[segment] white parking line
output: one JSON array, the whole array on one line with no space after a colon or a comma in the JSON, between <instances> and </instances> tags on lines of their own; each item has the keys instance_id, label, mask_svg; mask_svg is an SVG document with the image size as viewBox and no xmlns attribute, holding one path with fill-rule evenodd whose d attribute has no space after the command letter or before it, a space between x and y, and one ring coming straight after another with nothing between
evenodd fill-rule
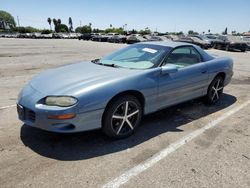
<instances>
[{"instance_id":1,"label":"white parking line","mask_svg":"<svg viewBox=\"0 0 250 188\"><path fill-rule=\"evenodd\" d=\"M16 107L16 104L12 104L14 105L11 105L0 107L0 111L1 110L9 108Z\"/></svg>"},{"instance_id":2,"label":"white parking line","mask_svg":"<svg viewBox=\"0 0 250 188\"><path fill-rule=\"evenodd\" d=\"M150 158L136 166L130 169L111 181L104 185L103 184L103 188L117 188L129 181L133 177L138 175L144 171L151 167L164 158L179 148L192 140L203 133L207 130L214 127L224 120L237 112L243 108L250 104L250 99L242 104L228 111L218 118L210 122L202 128L194 131L181 139L171 144L167 147L160 151Z\"/></svg>"}]
</instances>

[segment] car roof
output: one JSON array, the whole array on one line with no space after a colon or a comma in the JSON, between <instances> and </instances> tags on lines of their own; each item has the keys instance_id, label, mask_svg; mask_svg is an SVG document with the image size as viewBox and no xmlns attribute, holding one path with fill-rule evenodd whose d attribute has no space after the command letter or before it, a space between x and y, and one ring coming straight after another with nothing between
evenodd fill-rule
<instances>
[{"instance_id":1,"label":"car roof","mask_svg":"<svg viewBox=\"0 0 250 188\"><path fill-rule=\"evenodd\" d=\"M182 42L166 41L150 41L148 42L143 42L140 44L145 44L158 45L168 47L174 48L182 46L188 46L186 45L192 46L196 46L189 43Z\"/></svg>"},{"instance_id":2,"label":"car roof","mask_svg":"<svg viewBox=\"0 0 250 188\"><path fill-rule=\"evenodd\" d=\"M206 52L196 45L189 43L182 42L166 41L151 41L149 42L141 42L138 44L146 44L157 45L167 47L174 48L184 46L193 46L200 54L203 58L204 61L208 61L214 59L214 57L210 55Z\"/></svg>"}]
</instances>

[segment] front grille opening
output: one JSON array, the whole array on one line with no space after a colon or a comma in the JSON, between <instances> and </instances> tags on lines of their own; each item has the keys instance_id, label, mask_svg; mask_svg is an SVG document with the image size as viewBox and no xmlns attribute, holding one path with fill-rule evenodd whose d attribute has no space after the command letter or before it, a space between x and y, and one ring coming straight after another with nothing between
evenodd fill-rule
<instances>
[{"instance_id":1,"label":"front grille opening","mask_svg":"<svg viewBox=\"0 0 250 188\"><path fill-rule=\"evenodd\" d=\"M36 117L36 115L34 111L30 110L28 110L27 116L28 114L28 119L32 121L35 121Z\"/></svg>"},{"instance_id":2,"label":"front grille opening","mask_svg":"<svg viewBox=\"0 0 250 188\"><path fill-rule=\"evenodd\" d=\"M64 131L71 130L75 129L75 126L72 124L63 124L59 123L57 124L58 123L52 125L57 128L59 130Z\"/></svg>"},{"instance_id":3,"label":"front grille opening","mask_svg":"<svg viewBox=\"0 0 250 188\"><path fill-rule=\"evenodd\" d=\"M36 116L35 112L25 107L24 110L25 116L25 120L28 120L34 122L36 120Z\"/></svg>"}]
</instances>

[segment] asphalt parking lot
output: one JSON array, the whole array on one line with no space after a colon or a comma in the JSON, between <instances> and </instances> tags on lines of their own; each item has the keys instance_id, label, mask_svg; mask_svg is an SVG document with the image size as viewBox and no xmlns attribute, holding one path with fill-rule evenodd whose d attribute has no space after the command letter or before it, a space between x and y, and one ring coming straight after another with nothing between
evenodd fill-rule
<instances>
[{"instance_id":1,"label":"asphalt parking lot","mask_svg":"<svg viewBox=\"0 0 250 188\"><path fill-rule=\"evenodd\" d=\"M213 106L204 105L200 99L187 102L144 117L143 121L136 134L126 139L115 141L108 139L99 130L89 132L65 135L46 132L23 125L17 118L15 103L19 91L33 76L47 69L86 60L96 59L125 46L125 44L117 44L72 40L58 40L0 39L0 89L1 93L0 106L0 187L124 187L216 187L250 187L250 52L228 52L216 50L208 50L209 53L220 56L231 56L234 60L234 76L230 85L225 88L222 100Z\"/></svg>"}]
</instances>

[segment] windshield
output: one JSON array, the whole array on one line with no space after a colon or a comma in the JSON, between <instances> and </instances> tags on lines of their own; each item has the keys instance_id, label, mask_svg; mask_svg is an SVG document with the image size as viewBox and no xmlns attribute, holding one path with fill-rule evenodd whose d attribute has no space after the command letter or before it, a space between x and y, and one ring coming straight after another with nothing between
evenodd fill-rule
<instances>
[{"instance_id":1,"label":"windshield","mask_svg":"<svg viewBox=\"0 0 250 188\"><path fill-rule=\"evenodd\" d=\"M146 69L158 66L167 53L171 50L171 49L172 48L163 46L147 44L134 44L118 51L100 60L99 62L104 65L112 65L115 67L119 67L135 69Z\"/></svg>"},{"instance_id":2,"label":"windshield","mask_svg":"<svg viewBox=\"0 0 250 188\"><path fill-rule=\"evenodd\" d=\"M245 41L250 42L250 38L246 37L241 38Z\"/></svg>"},{"instance_id":3,"label":"windshield","mask_svg":"<svg viewBox=\"0 0 250 188\"><path fill-rule=\"evenodd\" d=\"M228 39L229 40L235 42L241 42L241 40L239 36L227 35Z\"/></svg>"}]
</instances>

